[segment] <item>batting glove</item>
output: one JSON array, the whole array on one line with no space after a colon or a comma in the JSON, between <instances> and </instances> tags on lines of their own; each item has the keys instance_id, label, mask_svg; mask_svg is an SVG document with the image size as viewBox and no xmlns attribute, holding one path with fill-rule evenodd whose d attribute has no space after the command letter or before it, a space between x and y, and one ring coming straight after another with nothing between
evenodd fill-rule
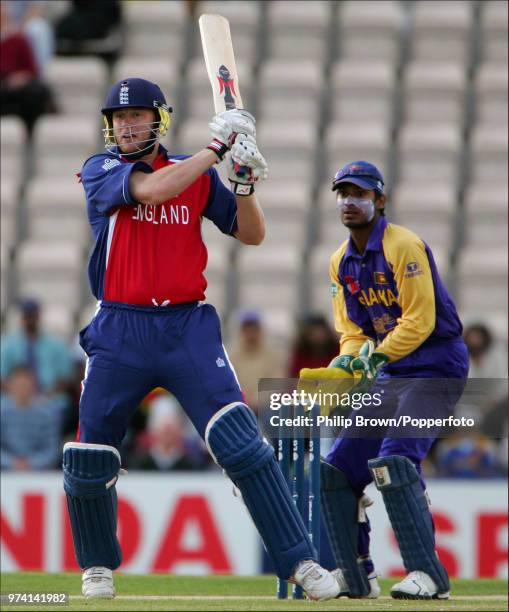
<instances>
[{"instance_id":1,"label":"batting glove","mask_svg":"<svg viewBox=\"0 0 509 612\"><path fill-rule=\"evenodd\" d=\"M239 195L250 195L254 190L254 184L259 181L267 179L268 173L268 166L264 158L259 151L254 138L251 136L243 134L238 134L231 150L231 156L228 163L228 177L232 185L232 190Z\"/></svg>"},{"instance_id":2,"label":"batting glove","mask_svg":"<svg viewBox=\"0 0 509 612\"><path fill-rule=\"evenodd\" d=\"M232 147L239 133L247 134L254 137L256 136L255 121L254 117L247 111L239 109L232 109L214 116L209 125L212 137L212 141L208 148L214 151L221 161L224 157L225 153Z\"/></svg>"}]
</instances>

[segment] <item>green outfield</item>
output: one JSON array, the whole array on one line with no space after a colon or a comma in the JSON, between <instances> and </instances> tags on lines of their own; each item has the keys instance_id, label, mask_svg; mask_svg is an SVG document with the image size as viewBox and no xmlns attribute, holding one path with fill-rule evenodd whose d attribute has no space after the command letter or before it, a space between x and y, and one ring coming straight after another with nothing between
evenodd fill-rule
<instances>
[{"instance_id":1,"label":"green outfield","mask_svg":"<svg viewBox=\"0 0 509 612\"><path fill-rule=\"evenodd\" d=\"M381 580L383 597L375 601L342 599L324 603L288 600L278 601L275 597L275 578L270 576L246 577L220 576L197 577L160 575L135 576L118 574L116 578L117 598L111 601L87 602L80 596L80 574L5 573L1 575L1 592L66 592L70 594L70 606L3 605L1 609L18 610L115 610L206 611L299 610L310 609L314 612L321 610L397 611L432 610L506 611L508 607L506 580L453 580L453 596L449 601L431 602L409 602L392 600L388 595L393 580Z\"/></svg>"}]
</instances>

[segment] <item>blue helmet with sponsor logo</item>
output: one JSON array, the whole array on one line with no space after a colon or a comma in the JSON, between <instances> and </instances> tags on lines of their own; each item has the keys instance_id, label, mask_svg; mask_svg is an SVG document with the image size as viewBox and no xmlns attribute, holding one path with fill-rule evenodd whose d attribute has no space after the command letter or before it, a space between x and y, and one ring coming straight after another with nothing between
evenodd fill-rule
<instances>
[{"instance_id":1,"label":"blue helmet with sponsor logo","mask_svg":"<svg viewBox=\"0 0 509 612\"><path fill-rule=\"evenodd\" d=\"M131 158L148 154L153 148L158 138L165 135L170 125L172 108L167 105L164 94L158 85L142 78L128 78L117 82L111 87L102 110L105 126L103 131L106 149L113 153L111 149L117 145L114 134L112 116L114 110L126 108L147 108L156 111L157 120L149 125L154 137L147 141L147 146L133 154L129 154Z\"/></svg>"},{"instance_id":2,"label":"blue helmet with sponsor logo","mask_svg":"<svg viewBox=\"0 0 509 612\"><path fill-rule=\"evenodd\" d=\"M351 183L368 190L374 190L382 194L384 193L384 180L382 174L375 165L365 161L355 161L347 164L337 172L333 180L332 187L333 191L337 190L342 183Z\"/></svg>"}]
</instances>

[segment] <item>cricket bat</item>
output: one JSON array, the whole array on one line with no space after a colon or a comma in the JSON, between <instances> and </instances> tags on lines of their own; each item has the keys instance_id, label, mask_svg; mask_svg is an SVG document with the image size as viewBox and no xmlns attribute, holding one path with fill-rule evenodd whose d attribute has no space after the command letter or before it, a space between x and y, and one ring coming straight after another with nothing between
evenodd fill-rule
<instances>
[{"instance_id":1,"label":"cricket bat","mask_svg":"<svg viewBox=\"0 0 509 612\"><path fill-rule=\"evenodd\" d=\"M216 113L235 108L242 108L242 100L240 94L238 79L229 24L227 19L217 14L202 14L199 19L199 25L204 56L207 71L213 93L214 106Z\"/></svg>"}]
</instances>

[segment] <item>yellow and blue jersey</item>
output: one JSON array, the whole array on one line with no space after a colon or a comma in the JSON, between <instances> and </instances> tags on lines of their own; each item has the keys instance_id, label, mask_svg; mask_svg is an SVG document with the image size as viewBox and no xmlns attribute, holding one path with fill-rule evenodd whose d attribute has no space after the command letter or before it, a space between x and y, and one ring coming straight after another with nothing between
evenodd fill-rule
<instances>
[{"instance_id":1,"label":"yellow and blue jersey","mask_svg":"<svg viewBox=\"0 0 509 612\"><path fill-rule=\"evenodd\" d=\"M430 248L421 238L408 229L388 222L384 217L380 217L372 230L365 251L361 256L350 237L330 258L330 271L335 327L341 334L340 353L356 355L367 338L374 339L378 350L389 356L389 363L385 368L388 373L405 376L420 375L427 371L430 376L441 374L462 376L468 368L468 361L462 338L462 326L453 301L440 277ZM455 357L447 365L447 355Z\"/></svg>"}]
</instances>

